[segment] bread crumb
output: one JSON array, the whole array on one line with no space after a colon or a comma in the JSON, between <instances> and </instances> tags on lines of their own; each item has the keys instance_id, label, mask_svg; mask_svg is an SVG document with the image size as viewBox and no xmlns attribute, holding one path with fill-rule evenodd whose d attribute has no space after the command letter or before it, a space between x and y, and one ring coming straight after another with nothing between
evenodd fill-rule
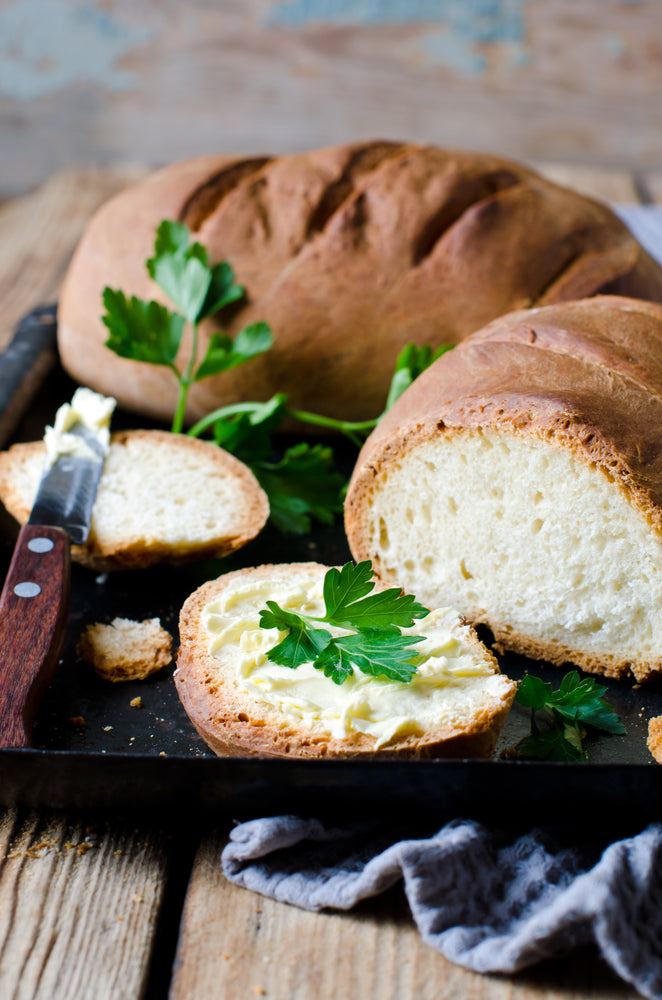
<instances>
[{"instance_id":1,"label":"bread crumb","mask_svg":"<svg viewBox=\"0 0 662 1000\"><path fill-rule=\"evenodd\" d=\"M144 679L170 663L172 658L172 636L161 626L159 618L145 620L141 622L116 617L110 624L95 623L89 626L80 637L77 650L79 656L93 667L98 675L113 682Z\"/></svg>"},{"instance_id":2,"label":"bread crumb","mask_svg":"<svg viewBox=\"0 0 662 1000\"><path fill-rule=\"evenodd\" d=\"M78 716L69 717L67 721L69 724L75 728L81 728L85 725L85 721L84 716L80 715Z\"/></svg>"},{"instance_id":3,"label":"bread crumb","mask_svg":"<svg viewBox=\"0 0 662 1000\"><path fill-rule=\"evenodd\" d=\"M647 745L653 757L658 763L662 764L662 715L650 718L648 725L648 732Z\"/></svg>"},{"instance_id":4,"label":"bread crumb","mask_svg":"<svg viewBox=\"0 0 662 1000\"><path fill-rule=\"evenodd\" d=\"M103 727L104 732L108 732L113 730L113 726L112 725L108 725Z\"/></svg>"},{"instance_id":5,"label":"bread crumb","mask_svg":"<svg viewBox=\"0 0 662 1000\"><path fill-rule=\"evenodd\" d=\"M142 706L141 696L138 696L130 700L130 707L135 708L141 708Z\"/></svg>"}]
</instances>

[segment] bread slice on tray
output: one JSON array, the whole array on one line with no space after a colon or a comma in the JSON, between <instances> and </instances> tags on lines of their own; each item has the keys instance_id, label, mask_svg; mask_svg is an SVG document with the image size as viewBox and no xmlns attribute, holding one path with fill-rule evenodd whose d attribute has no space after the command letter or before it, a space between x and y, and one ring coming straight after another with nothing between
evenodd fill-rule
<instances>
[{"instance_id":1,"label":"bread slice on tray","mask_svg":"<svg viewBox=\"0 0 662 1000\"><path fill-rule=\"evenodd\" d=\"M662 301L662 271L607 206L550 182L521 164L490 154L373 140L282 156L208 156L170 165L110 200L93 218L72 260L61 295L58 312L59 351L65 368L80 382L117 398L120 405L167 420L175 408L178 389L169 369L120 358L106 349L107 331L102 322L101 296L105 285L139 297L167 301L146 272L145 261L152 256L156 226L164 219L181 220L208 250L212 262L229 261L247 297L201 325L201 352L216 327L235 334L247 323L264 320L276 336L273 350L228 373L199 381L188 395L188 417L193 420L223 404L287 392L291 406L350 420L370 419L382 412L397 354L408 343L455 343L506 311L609 292Z\"/></svg>"},{"instance_id":2,"label":"bread slice on tray","mask_svg":"<svg viewBox=\"0 0 662 1000\"><path fill-rule=\"evenodd\" d=\"M378 580L405 588L427 606L451 603L473 623L487 623L502 646L558 664L570 661L587 670L615 677L633 674L639 681L662 672L662 306L629 299L607 296L510 314L492 323L441 358L408 389L365 444L355 468L346 503L346 530L355 560L371 559Z\"/></svg>"},{"instance_id":3,"label":"bread slice on tray","mask_svg":"<svg viewBox=\"0 0 662 1000\"><path fill-rule=\"evenodd\" d=\"M517 685L500 673L497 661L450 607L433 611L403 633L427 636L415 649L425 658L410 684L369 677L354 668L354 675L339 686L308 662L294 669L268 661L266 653L279 642L279 630L259 628L259 612L273 599L284 608L312 615L324 615L322 587L327 567L314 563L263 566L229 573L202 586L189 597L180 614L180 646L175 681L184 708L203 739L219 755L317 758L326 757L490 757L513 700Z\"/></svg>"},{"instance_id":4,"label":"bread slice on tray","mask_svg":"<svg viewBox=\"0 0 662 1000\"><path fill-rule=\"evenodd\" d=\"M89 539L83 546L72 546L72 559L99 571L144 567L159 562L225 556L257 536L269 514L268 500L251 471L236 458L211 443L159 430L135 430L113 434L94 506ZM0 453L0 498L9 512L23 525L29 517L44 464L45 448L42 442L13 445L8 451Z\"/></svg>"}]
</instances>

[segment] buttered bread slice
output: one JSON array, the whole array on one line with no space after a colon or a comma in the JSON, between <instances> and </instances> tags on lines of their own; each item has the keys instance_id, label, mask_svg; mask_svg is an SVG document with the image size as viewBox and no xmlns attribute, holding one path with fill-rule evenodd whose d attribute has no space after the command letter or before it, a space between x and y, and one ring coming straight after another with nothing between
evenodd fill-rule
<instances>
[{"instance_id":1,"label":"buttered bread slice","mask_svg":"<svg viewBox=\"0 0 662 1000\"><path fill-rule=\"evenodd\" d=\"M136 430L113 434L95 502L89 537L85 545L72 547L72 559L99 571L144 567L162 561L174 561L225 556L258 535L269 514L268 499L250 470L243 463L214 444L159 430ZM22 524L28 520L44 464L45 447L42 441L16 445L0 455L0 498L9 512Z\"/></svg>"},{"instance_id":2,"label":"buttered bread slice","mask_svg":"<svg viewBox=\"0 0 662 1000\"><path fill-rule=\"evenodd\" d=\"M405 757L490 757L513 700L517 685L500 673L497 661L452 608L437 609L400 631L404 636L426 637L414 646L416 671L408 683L367 675L353 665L353 674L339 685L307 661L294 668L273 663L266 654L284 637L278 628L260 627L260 612L272 601L287 611L318 618L324 614L323 581L328 567L313 563L264 566L232 572L202 586L185 603L180 616L181 643L175 680L182 704L200 735L217 754L239 756L344 757L382 755ZM351 630L324 626L334 636L351 634Z\"/></svg>"}]
</instances>

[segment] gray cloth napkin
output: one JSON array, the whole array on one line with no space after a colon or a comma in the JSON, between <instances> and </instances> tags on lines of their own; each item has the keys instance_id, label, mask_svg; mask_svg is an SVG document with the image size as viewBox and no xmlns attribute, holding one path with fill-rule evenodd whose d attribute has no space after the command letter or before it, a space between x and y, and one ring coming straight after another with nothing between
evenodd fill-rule
<instances>
[{"instance_id":1,"label":"gray cloth napkin","mask_svg":"<svg viewBox=\"0 0 662 1000\"><path fill-rule=\"evenodd\" d=\"M238 824L222 854L223 872L232 882L280 901L311 910L329 908L347 910L363 899L382 893L401 879L415 922L424 940L452 961L476 972L510 973L594 941L610 966L646 998L662 999L662 825L652 825L638 835L603 846L591 842L559 847L550 831L535 831L511 840L473 821L453 820L431 836L408 838L401 828L387 830L375 823L336 828L312 819L283 816Z\"/></svg>"},{"instance_id":2,"label":"gray cloth napkin","mask_svg":"<svg viewBox=\"0 0 662 1000\"><path fill-rule=\"evenodd\" d=\"M611 968L647 998L662 1000L662 825L652 825L638 835L609 843L583 842L561 847L550 831L535 831L511 839L471 821L455 820L433 833L377 824L356 824L342 828L328 827L316 820L285 816L255 820L236 826L222 855L223 872L233 882L272 898L312 910L328 908L346 910L402 880L414 920L424 940L450 960L476 972L513 973L542 960L594 942ZM662 264L662 207L614 205L615 210L647 250Z\"/></svg>"}]
</instances>

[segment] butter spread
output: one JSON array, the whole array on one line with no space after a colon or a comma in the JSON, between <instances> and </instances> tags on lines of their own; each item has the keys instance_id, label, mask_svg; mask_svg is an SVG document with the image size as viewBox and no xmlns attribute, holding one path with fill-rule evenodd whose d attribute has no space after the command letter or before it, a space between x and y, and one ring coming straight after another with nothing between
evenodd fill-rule
<instances>
[{"instance_id":1,"label":"butter spread","mask_svg":"<svg viewBox=\"0 0 662 1000\"><path fill-rule=\"evenodd\" d=\"M73 455L81 457L96 458L95 454L80 436L71 433L71 429L79 423L95 434L105 451L109 443L111 418L117 401L111 397L105 397L87 388L79 388L75 392L70 403L66 403L60 406L56 414L53 426L46 426L44 438L47 454L46 464L51 467L62 455Z\"/></svg>"},{"instance_id":2,"label":"butter spread","mask_svg":"<svg viewBox=\"0 0 662 1000\"><path fill-rule=\"evenodd\" d=\"M209 653L236 667L235 683L259 701L296 720L298 725L342 740L354 733L366 733L374 737L378 749L397 737L417 735L443 725L465 724L468 713L473 713L485 698L485 679L496 673L490 654L463 640L464 630L457 613L451 608L438 609L401 631L405 635L424 635L426 640L415 646L417 671L410 684L367 676L358 670L339 686L308 662L294 669L277 665L267 659L267 653L286 633L259 627L259 613L269 599L277 602L282 608L313 616L324 616L323 573L319 578L239 580L203 609L203 623L209 638ZM336 636L350 634L347 630L325 624L321 626Z\"/></svg>"}]
</instances>

